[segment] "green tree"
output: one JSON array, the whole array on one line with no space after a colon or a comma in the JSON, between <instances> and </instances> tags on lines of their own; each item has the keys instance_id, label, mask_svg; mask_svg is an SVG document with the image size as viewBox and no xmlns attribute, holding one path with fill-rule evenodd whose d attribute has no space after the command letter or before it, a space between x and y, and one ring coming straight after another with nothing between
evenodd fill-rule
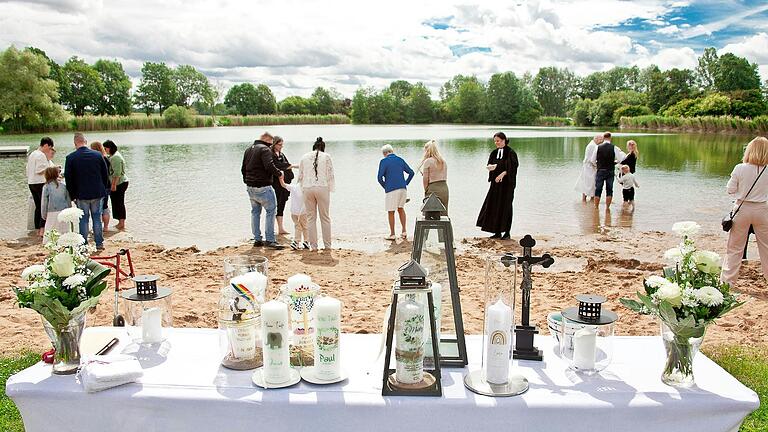
<instances>
[{"instance_id":1,"label":"green tree","mask_svg":"<svg viewBox=\"0 0 768 432\"><path fill-rule=\"evenodd\" d=\"M523 80L519 79L511 72L492 74L487 86L485 111L483 120L487 123L506 124L530 124L542 113L542 109L533 92ZM537 79L533 78L534 87Z\"/></svg>"},{"instance_id":2,"label":"green tree","mask_svg":"<svg viewBox=\"0 0 768 432\"><path fill-rule=\"evenodd\" d=\"M594 72L580 80L579 87L579 96L583 99L595 99L599 98L601 94L605 92L607 87L606 77L604 72Z\"/></svg>"},{"instance_id":3,"label":"green tree","mask_svg":"<svg viewBox=\"0 0 768 432\"><path fill-rule=\"evenodd\" d=\"M725 92L729 91L759 89L761 83L759 74L757 64L750 64L747 59L735 55L731 53L726 53L718 58L718 66L714 78L715 87L718 91Z\"/></svg>"},{"instance_id":4,"label":"green tree","mask_svg":"<svg viewBox=\"0 0 768 432\"><path fill-rule=\"evenodd\" d=\"M188 108L172 105L165 110L162 114L168 127L183 128L193 127L195 125L194 118L194 111Z\"/></svg>"},{"instance_id":5,"label":"green tree","mask_svg":"<svg viewBox=\"0 0 768 432\"><path fill-rule=\"evenodd\" d=\"M386 89L379 92L375 92L371 94L368 100L368 109L370 117L370 123L375 124L392 124L398 122L398 115L396 103L396 100L389 90Z\"/></svg>"},{"instance_id":6,"label":"green tree","mask_svg":"<svg viewBox=\"0 0 768 432\"><path fill-rule=\"evenodd\" d=\"M647 100L645 95L641 93L629 90L624 91L608 92L600 96L595 102L590 111L590 116L594 125L601 126L613 126L617 125L618 119L614 117L615 111L624 106L646 106Z\"/></svg>"},{"instance_id":7,"label":"green tree","mask_svg":"<svg viewBox=\"0 0 768 432\"><path fill-rule=\"evenodd\" d=\"M141 70L142 77L135 96L137 105L141 106L148 115L156 107L162 112L174 103L177 98L177 90L173 78L174 72L164 63L145 62Z\"/></svg>"},{"instance_id":8,"label":"green tree","mask_svg":"<svg viewBox=\"0 0 768 432\"><path fill-rule=\"evenodd\" d=\"M10 125L10 129L16 131L42 126L63 116L63 111L59 105L54 102L58 98L56 82L50 78L50 67L48 61L45 57L28 50L20 51L12 46L0 53L0 107L0 123L6 123Z\"/></svg>"},{"instance_id":9,"label":"green tree","mask_svg":"<svg viewBox=\"0 0 768 432\"><path fill-rule=\"evenodd\" d=\"M279 112L286 114L310 114L312 111L312 101L309 100L300 96L289 96L281 101L279 104Z\"/></svg>"},{"instance_id":10,"label":"green tree","mask_svg":"<svg viewBox=\"0 0 768 432\"><path fill-rule=\"evenodd\" d=\"M132 85L130 79L124 70L120 62L100 59L93 66L103 83L103 91L100 96L97 104L95 108L95 113L101 115L119 115L126 116L131 114L131 101L129 92Z\"/></svg>"},{"instance_id":11,"label":"green tree","mask_svg":"<svg viewBox=\"0 0 768 432\"><path fill-rule=\"evenodd\" d=\"M731 101L727 96L717 93L711 93L700 99L697 103L695 115L698 116L703 116L707 115L716 116L726 115L730 113L731 107Z\"/></svg>"},{"instance_id":12,"label":"green tree","mask_svg":"<svg viewBox=\"0 0 768 432\"><path fill-rule=\"evenodd\" d=\"M201 100L197 101L198 104L202 104L205 108L205 114L210 114L214 121L217 111L218 113L217 106L221 96L221 89L220 84L213 84L207 78L201 93Z\"/></svg>"},{"instance_id":13,"label":"green tree","mask_svg":"<svg viewBox=\"0 0 768 432\"><path fill-rule=\"evenodd\" d=\"M627 67L617 66L603 73L603 92L608 92L625 90L640 91L640 79L641 71L637 66Z\"/></svg>"},{"instance_id":14,"label":"green tree","mask_svg":"<svg viewBox=\"0 0 768 432\"><path fill-rule=\"evenodd\" d=\"M259 109L258 100L259 96L255 86L249 83L242 83L244 84L235 85L230 88L225 97L224 103L233 113L245 116L259 113Z\"/></svg>"},{"instance_id":15,"label":"green tree","mask_svg":"<svg viewBox=\"0 0 768 432\"><path fill-rule=\"evenodd\" d=\"M330 114L335 112L335 101L331 92L323 87L317 87L311 95L312 103L306 105L307 108L311 108L313 114Z\"/></svg>"},{"instance_id":16,"label":"green tree","mask_svg":"<svg viewBox=\"0 0 768 432\"><path fill-rule=\"evenodd\" d=\"M257 110L256 114L275 114L277 111L277 104L276 99L272 91L266 84L260 84L255 88L256 92L256 104Z\"/></svg>"},{"instance_id":17,"label":"green tree","mask_svg":"<svg viewBox=\"0 0 768 432\"><path fill-rule=\"evenodd\" d=\"M73 55L64 65L61 70L66 80L66 87L60 89L61 93L60 100L63 104L69 108L75 116L83 116L87 110L96 110L100 103L102 95L105 90L104 84L98 72L83 60Z\"/></svg>"},{"instance_id":18,"label":"green tree","mask_svg":"<svg viewBox=\"0 0 768 432\"><path fill-rule=\"evenodd\" d=\"M172 73L172 79L176 89L176 96L175 103L180 106L188 107L195 102L204 99L204 93L209 85L208 78L191 65L178 65Z\"/></svg>"},{"instance_id":19,"label":"green tree","mask_svg":"<svg viewBox=\"0 0 768 432\"><path fill-rule=\"evenodd\" d=\"M593 126L591 114L594 105L594 101L590 99L580 99L575 105L573 111L572 116L576 125L579 126Z\"/></svg>"},{"instance_id":20,"label":"green tree","mask_svg":"<svg viewBox=\"0 0 768 432\"><path fill-rule=\"evenodd\" d=\"M406 122L412 124L429 123L433 121L434 117L434 110L430 92L424 84L420 82L411 87L407 99L407 107L405 119Z\"/></svg>"},{"instance_id":21,"label":"green tree","mask_svg":"<svg viewBox=\"0 0 768 432\"><path fill-rule=\"evenodd\" d=\"M648 71L648 88L646 93L648 97L648 106L655 112L663 111L667 107L671 106L684 99L689 98L693 95L695 79L694 73L688 69L679 69L675 68L662 72L655 66Z\"/></svg>"},{"instance_id":22,"label":"green tree","mask_svg":"<svg viewBox=\"0 0 768 432\"><path fill-rule=\"evenodd\" d=\"M572 105L575 92L575 87L576 79L574 74L567 69L559 69L555 67L541 67L533 80L533 90L537 100L543 109L543 114L549 116L555 116L564 117Z\"/></svg>"},{"instance_id":23,"label":"green tree","mask_svg":"<svg viewBox=\"0 0 768 432\"><path fill-rule=\"evenodd\" d=\"M361 87L356 90L351 103L351 119L354 124L367 124L371 123L369 104L370 94L374 91L370 88L363 88Z\"/></svg>"},{"instance_id":24,"label":"green tree","mask_svg":"<svg viewBox=\"0 0 768 432\"><path fill-rule=\"evenodd\" d=\"M713 46L705 49L701 56L698 59L698 64L695 73L697 85L703 90L708 91L715 89L715 78L719 64L719 60L716 49Z\"/></svg>"},{"instance_id":25,"label":"green tree","mask_svg":"<svg viewBox=\"0 0 768 432\"><path fill-rule=\"evenodd\" d=\"M400 123L407 122L407 100L414 85L404 80L396 80L391 83L388 89L391 96L395 99L396 111L395 122Z\"/></svg>"},{"instance_id":26,"label":"green tree","mask_svg":"<svg viewBox=\"0 0 768 432\"><path fill-rule=\"evenodd\" d=\"M457 120L462 123L481 123L485 99L485 90L480 82L475 77L471 77L475 79L465 81L459 86L458 91L455 97Z\"/></svg>"},{"instance_id":27,"label":"green tree","mask_svg":"<svg viewBox=\"0 0 768 432\"><path fill-rule=\"evenodd\" d=\"M48 57L44 50L34 47L27 47L24 49L33 53L41 56L45 58L48 63L50 70L48 77L53 80L58 84L58 89L66 88L66 83L62 76L61 70L61 66L53 60ZM54 102L58 102L58 96L56 101Z\"/></svg>"}]
</instances>

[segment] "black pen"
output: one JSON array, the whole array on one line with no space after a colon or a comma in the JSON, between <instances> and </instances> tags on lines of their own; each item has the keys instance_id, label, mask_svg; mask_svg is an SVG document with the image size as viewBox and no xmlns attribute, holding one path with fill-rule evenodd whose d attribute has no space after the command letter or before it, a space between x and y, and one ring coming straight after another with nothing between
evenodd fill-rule
<instances>
[{"instance_id":1,"label":"black pen","mask_svg":"<svg viewBox=\"0 0 768 432\"><path fill-rule=\"evenodd\" d=\"M119 343L119 339L115 337L111 340L102 348L95 354L98 355L104 355L108 353L113 347Z\"/></svg>"}]
</instances>

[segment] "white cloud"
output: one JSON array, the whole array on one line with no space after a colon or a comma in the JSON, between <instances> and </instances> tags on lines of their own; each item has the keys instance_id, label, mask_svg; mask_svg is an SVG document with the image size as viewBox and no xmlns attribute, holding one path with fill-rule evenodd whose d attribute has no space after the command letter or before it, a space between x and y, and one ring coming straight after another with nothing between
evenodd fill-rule
<instances>
[{"instance_id":1,"label":"white cloud","mask_svg":"<svg viewBox=\"0 0 768 432\"><path fill-rule=\"evenodd\" d=\"M656 32L661 34L668 35L672 35L680 32L682 30L676 25L672 25L664 27L663 27L656 30Z\"/></svg>"},{"instance_id":2,"label":"white cloud","mask_svg":"<svg viewBox=\"0 0 768 432\"><path fill-rule=\"evenodd\" d=\"M720 55L721 54L729 52L746 58L751 62L756 62L764 65L768 63L768 33L762 32L755 35L745 38L740 42L728 44L719 50ZM768 75L762 74L763 78L768 78Z\"/></svg>"},{"instance_id":3,"label":"white cloud","mask_svg":"<svg viewBox=\"0 0 768 432\"><path fill-rule=\"evenodd\" d=\"M715 32L723 29L729 26L739 22L749 17L763 12L768 11L768 4L764 4L759 6L758 6L731 14L720 20L694 26L681 33L681 37L686 38L691 38L706 35L710 35Z\"/></svg>"},{"instance_id":4,"label":"white cloud","mask_svg":"<svg viewBox=\"0 0 768 432\"><path fill-rule=\"evenodd\" d=\"M675 68L681 69L685 68L690 69L694 69L697 65L697 60L698 56L690 47L682 48L669 48L659 50L656 54L642 58L633 63L641 67L646 67L652 64L658 65L660 69L665 70Z\"/></svg>"}]
</instances>

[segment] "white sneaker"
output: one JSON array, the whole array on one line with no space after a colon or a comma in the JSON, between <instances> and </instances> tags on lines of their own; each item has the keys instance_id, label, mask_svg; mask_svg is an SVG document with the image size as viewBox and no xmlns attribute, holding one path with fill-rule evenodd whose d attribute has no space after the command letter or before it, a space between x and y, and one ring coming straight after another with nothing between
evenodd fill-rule
<instances>
[{"instance_id":1,"label":"white sneaker","mask_svg":"<svg viewBox=\"0 0 768 432\"><path fill-rule=\"evenodd\" d=\"M291 249L296 250L300 249L299 248L299 245L294 239L290 244Z\"/></svg>"}]
</instances>

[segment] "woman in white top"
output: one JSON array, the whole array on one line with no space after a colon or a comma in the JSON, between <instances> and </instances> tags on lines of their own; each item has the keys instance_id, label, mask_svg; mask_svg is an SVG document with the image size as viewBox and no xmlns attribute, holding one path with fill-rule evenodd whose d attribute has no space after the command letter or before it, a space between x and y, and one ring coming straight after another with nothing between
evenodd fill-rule
<instances>
[{"instance_id":1,"label":"woman in white top","mask_svg":"<svg viewBox=\"0 0 768 432\"><path fill-rule=\"evenodd\" d=\"M318 250L317 222L318 214L320 218L324 249L331 249L332 244L331 240L330 193L334 191L335 184L333 167L331 158L325 151L325 144L322 137L318 137L313 146L313 151L304 155L301 159L299 166L298 181L301 186L304 196L305 210L307 214L307 222L309 226L309 241L312 250Z\"/></svg>"},{"instance_id":2,"label":"woman in white top","mask_svg":"<svg viewBox=\"0 0 768 432\"><path fill-rule=\"evenodd\" d=\"M741 207L733 220L733 224L729 234L726 256L723 265L721 280L733 286L737 279L744 245L747 239L750 225L754 228L764 278L768 273L768 172L760 175L768 163L768 139L764 137L757 137L748 144L744 152L743 163L736 165L727 184L727 192L735 198L734 210L741 203Z\"/></svg>"},{"instance_id":3,"label":"woman in white top","mask_svg":"<svg viewBox=\"0 0 768 432\"><path fill-rule=\"evenodd\" d=\"M582 200L585 201L594 197L595 193L595 188L596 166L592 161L593 158L597 149L597 146L603 142L603 135L598 133L586 147L582 166L582 170L574 189L582 193Z\"/></svg>"}]
</instances>

